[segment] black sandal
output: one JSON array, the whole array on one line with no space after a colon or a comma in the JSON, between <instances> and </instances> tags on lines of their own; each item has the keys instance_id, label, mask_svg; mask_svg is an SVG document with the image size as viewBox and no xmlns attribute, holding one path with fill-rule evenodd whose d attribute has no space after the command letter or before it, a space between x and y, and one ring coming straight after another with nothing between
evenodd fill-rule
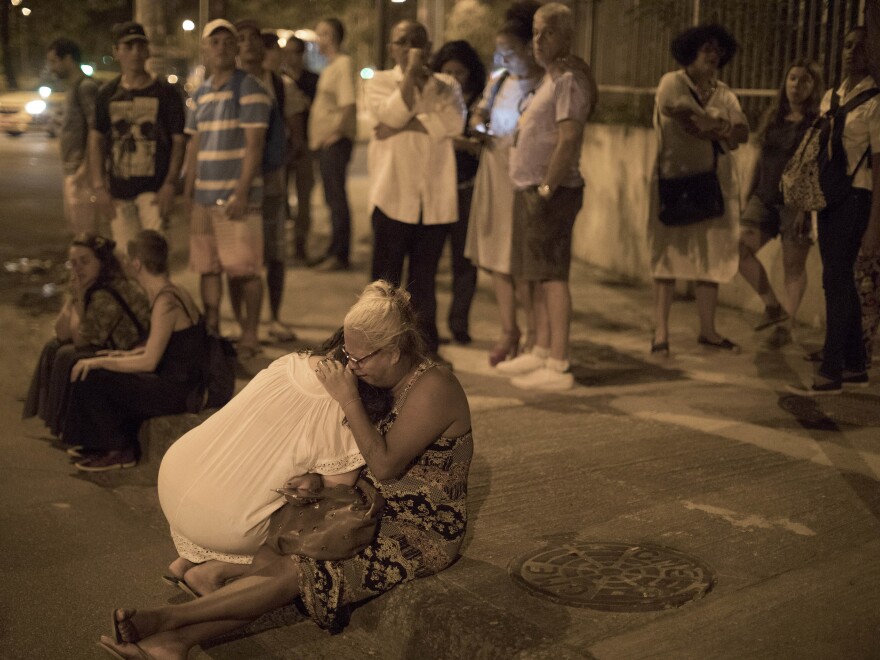
<instances>
[{"instance_id":1,"label":"black sandal","mask_svg":"<svg viewBox=\"0 0 880 660\"><path fill-rule=\"evenodd\" d=\"M652 355L661 354L665 357L669 357L670 353L669 342L667 341L656 343L652 338L650 354Z\"/></svg>"},{"instance_id":2,"label":"black sandal","mask_svg":"<svg viewBox=\"0 0 880 660\"><path fill-rule=\"evenodd\" d=\"M715 349L733 352L740 352L740 346L726 338L722 338L719 342L714 342L708 339L704 336L700 335L697 340L699 344Z\"/></svg>"}]
</instances>

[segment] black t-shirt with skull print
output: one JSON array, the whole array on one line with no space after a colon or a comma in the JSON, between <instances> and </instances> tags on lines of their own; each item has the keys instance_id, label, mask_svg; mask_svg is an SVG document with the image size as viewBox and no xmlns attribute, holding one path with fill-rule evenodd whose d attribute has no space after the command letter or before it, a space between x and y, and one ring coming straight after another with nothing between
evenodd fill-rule
<instances>
[{"instance_id":1,"label":"black t-shirt with skull print","mask_svg":"<svg viewBox=\"0 0 880 660\"><path fill-rule=\"evenodd\" d=\"M97 96L93 128L104 135L105 168L108 174L110 194L115 199L132 199L141 193L158 191L168 173L171 151L171 135L184 134L185 112L182 96L170 85L157 79L142 89L127 89L121 83L121 76L102 87Z\"/></svg>"}]
</instances>

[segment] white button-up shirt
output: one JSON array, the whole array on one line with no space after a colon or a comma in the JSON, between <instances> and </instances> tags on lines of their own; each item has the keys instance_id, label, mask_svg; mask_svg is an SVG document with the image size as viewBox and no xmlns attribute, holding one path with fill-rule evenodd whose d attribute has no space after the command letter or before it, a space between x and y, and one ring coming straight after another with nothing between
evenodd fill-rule
<instances>
[{"instance_id":1,"label":"white button-up shirt","mask_svg":"<svg viewBox=\"0 0 880 660\"><path fill-rule=\"evenodd\" d=\"M864 160L870 159L872 154L880 153L880 95L876 95L860 105L847 114L842 139L848 162L848 173L852 174L854 169L865 154L866 150L871 150ZM844 105L862 92L877 86L873 78L867 76L844 95L843 87L836 90L840 98L840 106ZM852 187L871 190L873 185L872 171L867 162L862 161L861 165L853 178ZM831 106L832 90L828 90L821 103L820 112L827 112Z\"/></svg>"},{"instance_id":2,"label":"white button-up shirt","mask_svg":"<svg viewBox=\"0 0 880 660\"><path fill-rule=\"evenodd\" d=\"M433 74L421 91L416 90L414 106L410 109L403 100L399 85L405 75L400 67L378 73L365 85L366 103L375 125L384 124L392 128L401 128L415 116L428 132L404 131L381 141L372 137L368 149L368 166L370 178L370 209L377 207L388 217L401 222L417 224L421 215L423 224L448 224L458 220L456 175L454 152L451 138L463 133L466 110L458 83L448 75Z\"/></svg>"}]
</instances>

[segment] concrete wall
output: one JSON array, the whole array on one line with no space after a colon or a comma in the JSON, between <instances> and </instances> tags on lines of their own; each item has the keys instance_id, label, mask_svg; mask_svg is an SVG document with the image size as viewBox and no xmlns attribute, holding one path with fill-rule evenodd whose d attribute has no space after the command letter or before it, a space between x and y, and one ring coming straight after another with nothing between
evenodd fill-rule
<instances>
[{"instance_id":1,"label":"concrete wall","mask_svg":"<svg viewBox=\"0 0 880 660\"><path fill-rule=\"evenodd\" d=\"M573 251L575 257L629 279L649 283L651 279L646 230L648 207L648 191L656 150L653 130L638 127L611 125L587 125L581 159L581 167L586 183L584 206L575 225ZM798 321L817 327L824 323L824 299L821 287L821 266L817 247L811 251L807 262L808 288L798 315ZM723 304L759 311L763 309L760 299L739 275L729 283L721 285L720 298ZM758 255L767 269L777 296L782 296L783 282L780 242L776 240L766 245ZM749 181L757 152L752 144L741 147L734 154L738 173L743 186Z\"/></svg>"}]
</instances>

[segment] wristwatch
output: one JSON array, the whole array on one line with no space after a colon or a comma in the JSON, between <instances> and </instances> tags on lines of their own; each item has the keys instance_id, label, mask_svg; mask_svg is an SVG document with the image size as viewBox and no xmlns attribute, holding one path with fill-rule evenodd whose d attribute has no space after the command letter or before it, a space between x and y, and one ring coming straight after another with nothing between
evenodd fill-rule
<instances>
[{"instance_id":1,"label":"wristwatch","mask_svg":"<svg viewBox=\"0 0 880 660\"><path fill-rule=\"evenodd\" d=\"M540 197L545 200L550 198L552 193L550 186L547 184L542 184L537 187L537 192Z\"/></svg>"}]
</instances>

